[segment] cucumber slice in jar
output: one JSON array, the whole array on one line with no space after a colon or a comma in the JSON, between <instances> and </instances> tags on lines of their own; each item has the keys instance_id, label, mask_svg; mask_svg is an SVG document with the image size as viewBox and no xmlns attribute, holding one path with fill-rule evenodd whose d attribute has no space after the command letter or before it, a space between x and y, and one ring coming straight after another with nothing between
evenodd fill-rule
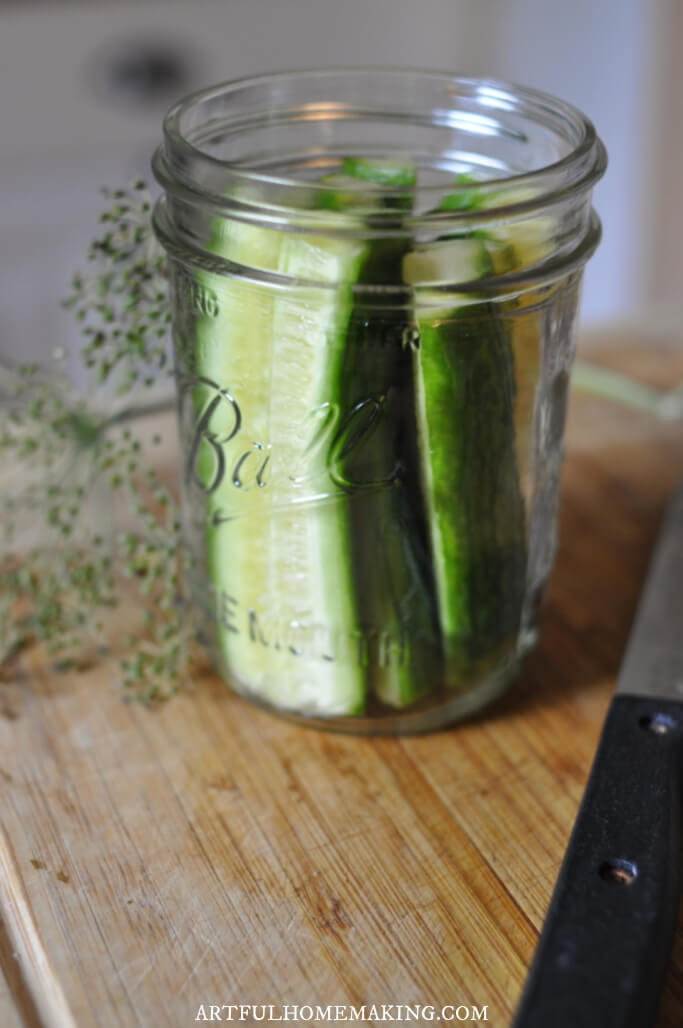
<instances>
[{"instance_id":1,"label":"cucumber slice in jar","mask_svg":"<svg viewBox=\"0 0 683 1028\"><path fill-rule=\"evenodd\" d=\"M403 345L404 321L399 313L356 310L345 353L342 393L345 409L357 411L370 429L362 445L348 459L343 473L356 484L351 507L354 580L360 618L370 631L369 684L375 696L390 707L406 707L439 685L442 667L438 626L436 621L427 540L419 514L420 501L415 442L411 351ZM402 251L374 253L369 256L360 277L377 281L371 265L379 257L387 274L400 275Z\"/></svg>"},{"instance_id":2,"label":"cucumber slice in jar","mask_svg":"<svg viewBox=\"0 0 683 1028\"><path fill-rule=\"evenodd\" d=\"M222 671L238 690L281 709L325 717L359 713L365 705L365 670L355 658L357 629L349 550L349 518L344 495L320 470L318 451L308 451L315 412L335 406L341 355L351 310L350 288L275 289L236 274L215 276L203 271L196 274L200 288L213 288L220 299L216 316L200 316L195 328L193 405L203 432L196 459L197 475L206 493L206 569L216 608L216 643ZM357 241L319 239L233 222L216 232L214 253L244 266L335 285L354 281L364 250Z\"/></svg>"},{"instance_id":3,"label":"cucumber slice in jar","mask_svg":"<svg viewBox=\"0 0 683 1028\"><path fill-rule=\"evenodd\" d=\"M481 672L513 644L519 630L526 575L525 517L516 459L514 410L515 396L514 357L505 325L493 305L464 294L460 300L442 308L424 305L416 309L421 342L414 359L418 438L423 492L446 659L456 685ZM425 245L404 257L403 276L407 283L469 283L493 271L485 242L478 238L459 238Z\"/></svg>"},{"instance_id":4,"label":"cucumber slice in jar","mask_svg":"<svg viewBox=\"0 0 683 1028\"><path fill-rule=\"evenodd\" d=\"M181 363L181 374L188 368L194 426L189 469L205 498L202 512L200 495L190 496L191 514L196 534L204 536L204 564L195 570L195 599L205 615L215 620L214 642L221 671L231 680L258 692L268 675L269 653L254 646L247 613L250 608L261 610L267 595L268 571L265 548L252 542L263 529L263 518L254 517L253 493L234 486L234 468L240 458L245 427L252 440L268 440L267 410L272 339L273 299L266 290L237 276L196 269L191 287L200 295L216 298L213 306L198 313ZM278 233L236 221L228 224L216 219L210 248L223 259L272 270L278 267L282 236Z\"/></svg>"},{"instance_id":5,"label":"cucumber slice in jar","mask_svg":"<svg viewBox=\"0 0 683 1028\"><path fill-rule=\"evenodd\" d=\"M269 700L276 705L326 716L359 713L365 705L366 671L358 657L358 623L350 541L351 526L348 496L330 474L328 447L324 466L315 447L317 418L322 426L330 417L332 448L339 429L333 419L340 414L341 373L352 304L351 284L357 279L366 246L354 240L288 235L283 242L278 269L292 279L328 284L333 288L286 289L275 299L269 413L271 437L277 441L279 464L297 474L274 475L271 497L273 512L269 534L270 571L269 586L281 609L280 617L290 629L286 681L283 672L270 683ZM303 496L298 480L304 479Z\"/></svg>"},{"instance_id":6,"label":"cucumber slice in jar","mask_svg":"<svg viewBox=\"0 0 683 1028\"><path fill-rule=\"evenodd\" d=\"M390 309L374 309L357 301L351 321L340 378L343 409L356 412L357 427L369 431L347 459L342 473L353 483L351 547L358 612L364 631L370 690L385 704L402 709L440 685L442 669L441 650L426 536L421 518L415 444L415 423L411 351L406 344L407 314L398 304ZM409 192L397 197L359 188L361 182L403 189L416 185L415 167L404 162L345 158L341 172L319 180L331 188L321 195L321 205L329 209L351 211L360 224L372 225L374 214L400 228L401 212L409 210L413 200ZM366 254L358 273L359 284L401 286L401 263L408 245L404 238L373 238L368 241ZM404 306L409 309L410 291L405 289Z\"/></svg>"}]
</instances>

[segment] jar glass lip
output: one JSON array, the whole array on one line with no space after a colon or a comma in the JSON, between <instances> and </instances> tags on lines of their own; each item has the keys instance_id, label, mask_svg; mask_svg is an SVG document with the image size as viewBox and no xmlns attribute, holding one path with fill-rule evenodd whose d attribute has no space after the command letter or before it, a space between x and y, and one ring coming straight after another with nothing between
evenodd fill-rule
<instances>
[{"instance_id":1,"label":"jar glass lip","mask_svg":"<svg viewBox=\"0 0 683 1028\"><path fill-rule=\"evenodd\" d=\"M220 127L240 124L244 119L237 102L240 95L261 87L276 88L294 80L325 83L337 79L371 76L386 83L398 76L403 81L440 83L451 90L452 108L440 110L441 123L461 127L462 112L457 112L458 98L475 101L492 114L510 111L553 135L569 149L558 159L531 169L477 180L476 188L484 192L500 190L501 186L512 187L521 194L527 188L534 197L511 204L516 211L561 200L566 196L592 187L605 171L607 161L606 152L591 120L572 104L540 90L489 77L458 76L449 72L415 68L350 66L279 71L233 79L198 90L176 102L165 116L163 126L165 140L164 157L168 171L187 189L198 192L221 205L224 197L213 189L203 189L196 169L209 169L211 182L221 173L227 181L294 192L304 187L308 191L330 189L327 185L293 176L269 173L217 157L191 140L184 125L201 106L221 98L236 100L235 118L225 117ZM464 123L475 133L492 134L493 118L464 112ZM420 194L443 193L443 184L420 184ZM318 104L322 116L335 113L331 103ZM367 182L348 183L344 189L368 190ZM473 185L454 182L448 192L471 189ZM391 186L392 194L412 191L409 187ZM343 114L346 104L341 96L335 112Z\"/></svg>"}]
</instances>

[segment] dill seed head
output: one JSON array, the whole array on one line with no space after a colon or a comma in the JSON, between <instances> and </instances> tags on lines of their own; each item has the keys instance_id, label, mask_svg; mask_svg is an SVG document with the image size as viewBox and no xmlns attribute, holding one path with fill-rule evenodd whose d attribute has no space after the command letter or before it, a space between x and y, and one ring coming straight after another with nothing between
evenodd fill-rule
<instances>
[{"instance_id":1,"label":"dill seed head","mask_svg":"<svg viewBox=\"0 0 683 1028\"><path fill-rule=\"evenodd\" d=\"M73 275L64 307L72 310L84 338L80 360L94 382L82 399L51 378L42 382L37 364L19 368L17 396L25 400L23 407L13 408L0 429L0 460L24 461L28 470L41 472L25 503L45 524L45 542L16 558L9 548L18 528L12 500L4 504L10 515L2 530L8 545L0 551L0 666L16 649L37 641L59 657L59 667L64 670L79 667L79 650L89 639L98 653L105 654L103 613L121 603L121 579L126 578L139 597L141 630L126 640L128 652L121 663L122 685L134 698L148 704L175 693L184 679L191 658L193 638L182 604L176 603L180 570L189 559L179 544L179 514L176 501L141 458L141 440L129 425L120 431L89 409L90 395L98 383L124 394L141 382L148 387L157 381L156 372L167 363L170 314L165 300L167 275L164 255L156 243L151 226L151 204L144 180L136 180L128 190L103 190L108 206L99 220L105 228L87 249L88 268ZM124 489L139 523L135 530L118 536L93 529L88 499L99 494L106 509L112 493ZM66 478L54 481L68 451L79 455Z\"/></svg>"}]
</instances>

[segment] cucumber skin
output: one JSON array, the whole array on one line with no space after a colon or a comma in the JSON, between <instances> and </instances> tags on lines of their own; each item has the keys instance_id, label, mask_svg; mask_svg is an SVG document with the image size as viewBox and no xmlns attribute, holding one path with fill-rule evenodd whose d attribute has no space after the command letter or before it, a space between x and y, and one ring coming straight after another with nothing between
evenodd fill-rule
<instances>
[{"instance_id":1,"label":"cucumber skin","mask_svg":"<svg viewBox=\"0 0 683 1028\"><path fill-rule=\"evenodd\" d=\"M420 321L421 343L414 360L418 401L418 433L441 628L443 634L447 663L459 678L465 676L515 638L520 628L526 573L525 508L518 477L514 420L515 386L514 357L504 324L489 303L475 312L471 306Z\"/></svg>"},{"instance_id":2,"label":"cucumber skin","mask_svg":"<svg viewBox=\"0 0 683 1028\"><path fill-rule=\"evenodd\" d=\"M345 157L342 162L341 173L356 180L390 188L414 188L417 180L417 173L413 164L398 160L392 160L384 161L373 158Z\"/></svg>"},{"instance_id":3,"label":"cucumber skin","mask_svg":"<svg viewBox=\"0 0 683 1028\"><path fill-rule=\"evenodd\" d=\"M351 544L356 600L361 623L371 632L379 629L396 642L388 662L378 658L369 669L370 688L381 701L395 707L406 707L434 687L441 670L441 656L428 557L428 544L423 524L414 515L416 461L408 460L403 444L408 436L414 440L414 417L410 352L403 353L398 345L382 348L379 342L381 330L386 329L386 316L377 323L377 346L355 345L353 329L347 345L342 381L346 383L345 406L371 396L384 401L382 420L374 436L345 464L344 477L360 482L377 468L387 480L354 493L349 499L352 522Z\"/></svg>"},{"instance_id":4,"label":"cucumber skin","mask_svg":"<svg viewBox=\"0 0 683 1028\"><path fill-rule=\"evenodd\" d=\"M372 438L347 462L343 473L350 479L362 479L369 469L394 470L394 479L351 501L354 581L360 619L371 630L380 627L398 642L399 653L384 664L380 659L369 669L371 690L385 704L399 708L409 706L440 682L443 669L426 532L417 510L421 505L415 430L412 354L402 347L394 331L392 346L382 346L382 336L391 328L401 328L406 320L402 311L364 312L357 307L353 312L340 378L345 409L370 396L384 400L383 418ZM358 283L399 284L406 245L404 240L379 240L370 242L368 254L359 271ZM360 324L366 334L377 342L369 346L357 337Z\"/></svg>"}]
</instances>

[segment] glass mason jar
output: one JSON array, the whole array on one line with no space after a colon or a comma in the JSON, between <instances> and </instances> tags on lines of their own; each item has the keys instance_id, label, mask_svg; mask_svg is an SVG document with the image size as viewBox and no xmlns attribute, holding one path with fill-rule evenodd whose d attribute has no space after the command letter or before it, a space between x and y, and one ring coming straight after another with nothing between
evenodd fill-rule
<instances>
[{"instance_id":1,"label":"glass mason jar","mask_svg":"<svg viewBox=\"0 0 683 1028\"><path fill-rule=\"evenodd\" d=\"M168 255L182 454L184 523L190 556L188 583L197 626L217 669L233 689L260 704L308 723L345 731L391 733L436 728L472 712L504 690L537 637L537 611L555 551L555 517L574 330L583 266L599 241L600 225L591 205L591 189L606 167L605 151L590 122L573 107L544 94L504 83L414 71L353 69L274 74L225 84L192 95L169 111L153 167L165 191L155 210L155 229Z\"/></svg>"}]
</instances>

